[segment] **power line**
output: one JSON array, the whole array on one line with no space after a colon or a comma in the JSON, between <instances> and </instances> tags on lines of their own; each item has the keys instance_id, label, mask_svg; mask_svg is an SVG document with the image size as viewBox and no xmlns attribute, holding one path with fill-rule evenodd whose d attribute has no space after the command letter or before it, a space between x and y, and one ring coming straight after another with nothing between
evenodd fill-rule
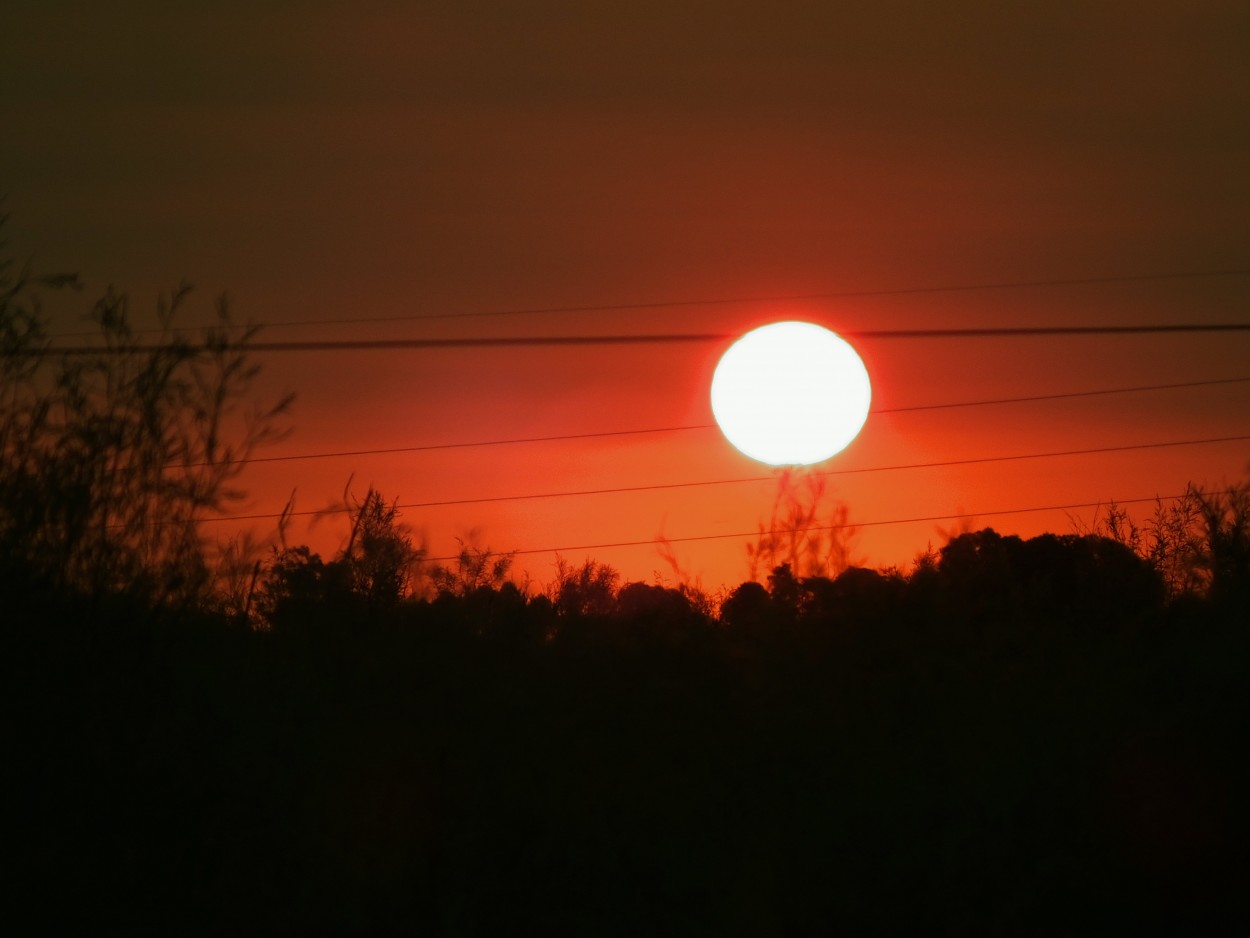
<instances>
[{"instance_id":1,"label":"power line","mask_svg":"<svg viewBox=\"0 0 1250 938\"><path fill-rule=\"evenodd\" d=\"M345 451L335 451L249 458L250 464L341 457L378 455L579 440L712 429L716 424L699 424L606 431L461 442L426 444L411 446ZM1230 378L1048 394L872 409L871 414L904 413L957 408L1057 400L1130 393L1224 385L1250 382L1250 376ZM185 464L185 468L202 467L205 463Z\"/></svg>"},{"instance_id":2,"label":"power line","mask_svg":"<svg viewBox=\"0 0 1250 938\"><path fill-rule=\"evenodd\" d=\"M822 477L1015 461L1200 445L1250 440L1250 434L1212 438L1144 443L1037 453L968 458L963 459L823 471L811 473ZM764 482L774 480L774 475L726 479L614 487L589 490L574 490L396 504L397 509L413 509L502 502L629 493ZM335 513L347 513L355 509L345 507L327 509L227 516L203 519L208 522L267 520L284 517L318 516Z\"/></svg>"},{"instance_id":3,"label":"power line","mask_svg":"<svg viewBox=\"0 0 1250 938\"><path fill-rule=\"evenodd\" d=\"M662 538L667 543L684 543L702 541L852 529L870 527L957 520L963 519L1102 507L1107 501L1060 505L1038 506L963 513L816 526L799 529L781 529L723 534ZM655 545L659 539L540 548L529 548L503 552L512 555L534 554ZM1114 501L1116 505L1137 504L1180 499L1185 495L1167 495ZM459 555L424 558L429 562L443 562L460 560ZM1230 493L1226 490L1209 493L1213 495L1224 495Z\"/></svg>"},{"instance_id":4,"label":"power line","mask_svg":"<svg viewBox=\"0 0 1250 938\"><path fill-rule=\"evenodd\" d=\"M435 349L610 346L656 344L695 344L730 341L738 336L725 333L654 333L650 334L422 338L392 339L279 341L257 342L223 346L228 350L268 353L335 351L389 351ZM966 328L865 330L844 332L845 338L861 340L893 340L999 338L1068 337L1250 332L1250 323L1168 323L1159 324L1071 326L974 327ZM46 349L23 350L12 353L24 357L35 357L47 353L76 357L105 354L132 354L158 350L161 346L138 345L131 347L105 346L51 346Z\"/></svg>"},{"instance_id":5,"label":"power line","mask_svg":"<svg viewBox=\"0 0 1250 938\"><path fill-rule=\"evenodd\" d=\"M1250 440L1250 435L1138 444L1025 454L973 458L812 472L811 475L823 477L980 464L1143 450ZM774 481L775 476L757 476L732 479L656 484L558 492L501 496L413 503L397 507L408 509L566 497L617 494Z\"/></svg>"},{"instance_id":6,"label":"power line","mask_svg":"<svg viewBox=\"0 0 1250 938\"><path fill-rule=\"evenodd\" d=\"M1063 286L1076 286L1226 277L1250 275L1250 269L1219 270L1077 278L1064 278L879 289L833 291L803 294L660 301L572 306L534 307L481 311L414 314L401 316L291 320L255 324L264 328L383 323L588 312L600 312L818 300L969 292ZM92 331L57 335L54 339L95 335ZM134 334L159 334L161 329L136 330Z\"/></svg>"},{"instance_id":7,"label":"power line","mask_svg":"<svg viewBox=\"0 0 1250 938\"><path fill-rule=\"evenodd\" d=\"M1091 390L974 401L911 406L882 409L874 413L898 413L952 408L1079 398L1139 392L1180 389L1250 382L1250 377L1238 377L1197 381Z\"/></svg>"},{"instance_id":8,"label":"power line","mask_svg":"<svg viewBox=\"0 0 1250 938\"><path fill-rule=\"evenodd\" d=\"M250 458L248 463L274 462L352 456L377 455L524 444L614 437L706 429L713 428L715 424L705 424L612 431L606 431L465 442L444 443L362 450L310 453ZM185 464L187 469L207 465L206 463Z\"/></svg>"}]
</instances>

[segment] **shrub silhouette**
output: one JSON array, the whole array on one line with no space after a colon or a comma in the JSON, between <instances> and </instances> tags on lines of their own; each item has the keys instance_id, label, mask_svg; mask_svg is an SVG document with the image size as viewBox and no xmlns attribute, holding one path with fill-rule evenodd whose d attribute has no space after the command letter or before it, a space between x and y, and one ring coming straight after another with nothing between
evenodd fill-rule
<instances>
[{"instance_id":1,"label":"shrub silhouette","mask_svg":"<svg viewBox=\"0 0 1250 938\"><path fill-rule=\"evenodd\" d=\"M371 486L362 500L354 505L350 530L344 546L332 562L326 562L306 546L274 548L259 583L255 606L261 621L272 627L294 627L330 619L378 614L412 595L425 549L414 546L411 536L398 520L398 509Z\"/></svg>"},{"instance_id":2,"label":"shrub silhouette","mask_svg":"<svg viewBox=\"0 0 1250 938\"><path fill-rule=\"evenodd\" d=\"M759 522L755 540L746 545L749 579L758 579L762 571L774 571L782 565L788 566L795 577L834 576L853 563L852 546L856 532L849 522L849 508L844 502L834 502L826 515L821 515L829 492L825 478L795 469L784 469L779 472L777 490L768 520Z\"/></svg>"},{"instance_id":3,"label":"shrub silhouette","mask_svg":"<svg viewBox=\"0 0 1250 938\"><path fill-rule=\"evenodd\" d=\"M811 578L803 581L803 618L809 622L836 626L841 625L875 623L892 617L899 609L906 584L901 576L859 566L849 566L832 580L823 577Z\"/></svg>"},{"instance_id":4,"label":"shrub silhouette","mask_svg":"<svg viewBox=\"0 0 1250 938\"><path fill-rule=\"evenodd\" d=\"M661 626L686 624L698 615L686 595L677 589L635 581L622 586L616 596L615 616L628 621L646 621Z\"/></svg>"},{"instance_id":5,"label":"shrub silhouette","mask_svg":"<svg viewBox=\"0 0 1250 938\"><path fill-rule=\"evenodd\" d=\"M512 553L501 554L475 544L479 532L473 530L465 539L457 538L460 547L454 567L437 564L430 570L430 580L435 591L461 597L470 595L481 589L500 590L508 583L515 557Z\"/></svg>"},{"instance_id":6,"label":"shrub silhouette","mask_svg":"<svg viewBox=\"0 0 1250 938\"><path fill-rule=\"evenodd\" d=\"M1197 501L1204 544L1201 561L1209 576L1211 598L1220 603L1243 604L1250 595L1250 482L1243 482L1222 493L1207 493L1199 487L1190 486L1190 494Z\"/></svg>"},{"instance_id":7,"label":"shrub silhouette","mask_svg":"<svg viewBox=\"0 0 1250 938\"><path fill-rule=\"evenodd\" d=\"M989 528L956 536L941 548L935 582L948 611L977 627L993 623L1035 621L1107 624L1133 620L1160 610L1164 587L1155 568L1118 541L1096 535L1041 535L1027 541L1015 536L1003 536Z\"/></svg>"},{"instance_id":8,"label":"shrub silhouette","mask_svg":"<svg viewBox=\"0 0 1250 938\"><path fill-rule=\"evenodd\" d=\"M411 537L398 522L398 511L393 502L389 506L378 490L371 487L356 508L348 541L337 561L346 572L351 592L362 599L370 609L376 609L391 606L410 593L424 550L414 546Z\"/></svg>"},{"instance_id":9,"label":"shrub silhouette","mask_svg":"<svg viewBox=\"0 0 1250 938\"><path fill-rule=\"evenodd\" d=\"M217 301L217 322L195 341L174 329L174 321L190 290L185 284L157 302L162 334L153 342L139 342L131 327L128 296L110 288L91 310L101 343L85 355L60 355L49 347L36 291L40 282L25 274L13 276L11 265L0 267L0 562L16 590L29 581L92 595L125 591L159 605L206 603L212 587L211 554L200 523L243 494L233 485L256 447L281 437L276 422L293 401L289 394L270 406L239 409L259 369L246 350L257 330L234 325L225 296Z\"/></svg>"},{"instance_id":10,"label":"shrub silhouette","mask_svg":"<svg viewBox=\"0 0 1250 938\"><path fill-rule=\"evenodd\" d=\"M737 631L751 631L761 628L770 620L772 612L772 599L767 589L761 584L752 579L737 586L725 600L720 609L720 621L726 626Z\"/></svg>"},{"instance_id":11,"label":"shrub silhouette","mask_svg":"<svg viewBox=\"0 0 1250 938\"><path fill-rule=\"evenodd\" d=\"M262 622L272 629L294 626L311 618L321 616L328 605L336 612L341 612L341 602L336 601L332 581L320 556L314 553L306 546L298 546L274 551L261 577L255 601L255 609Z\"/></svg>"},{"instance_id":12,"label":"shrub silhouette","mask_svg":"<svg viewBox=\"0 0 1250 938\"><path fill-rule=\"evenodd\" d=\"M226 629L213 617L183 615L184 629L95 629L92 643L40 607L22 612L15 685L28 724L13 762L34 779L21 803L27 826L14 842L34 885L57 884L76 902L37 908L39 925L132 925L132 930L225 932L243 920L271 930L593 933L609 919L621 932L745 934L837 930L855 934L1103 933L1125 925L1136 934L1242 933L1245 818L1235 794L1250 784L1241 744L1247 712L1245 623L1204 600L1162 629L1091 629L1126 608L1160 609L1155 572L1123 545L1081 536L1005 537L989 529L956 537L905 581L891 572L851 567L832 579L774 570L774 595L755 580L740 585L723 604L720 629L683 608L681 592L618 580L605 564L562 565L548 595L529 598L512 583L369 608L340 556L326 563L304 546L276 553L256 602L276 611L272 633ZM1141 590L1154 606L1124 602Z\"/></svg>"},{"instance_id":13,"label":"shrub silhouette","mask_svg":"<svg viewBox=\"0 0 1250 938\"><path fill-rule=\"evenodd\" d=\"M1167 599L1174 601L1210 597L1223 601L1230 596L1244 596L1250 576L1250 482L1243 481L1218 492L1208 492L1201 486L1190 483L1183 495L1169 503L1157 500L1153 516L1142 526L1136 525L1124 510L1113 502L1095 527L1096 532L1120 543L1151 562L1161 578Z\"/></svg>"},{"instance_id":14,"label":"shrub silhouette","mask_svg":"<svg viewBox=\"0 0 1250 938\"><path fill-rule=\"evenodd\" d=\"M615 607L619 573L611 566L588 559L579 566L573 566L558 557L556 567L556 578L552 586L555 606L560 615L578 617L609 616Z\"/></svg>"}]
</instances>

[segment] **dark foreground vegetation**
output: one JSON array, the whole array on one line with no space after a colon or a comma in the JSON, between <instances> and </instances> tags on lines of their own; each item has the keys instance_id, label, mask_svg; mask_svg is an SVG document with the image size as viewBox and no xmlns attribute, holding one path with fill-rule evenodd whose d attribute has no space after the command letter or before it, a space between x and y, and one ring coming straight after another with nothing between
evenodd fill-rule
<instances>
[{"instance_id":1,"label":"dark foreground vegetation","mask_svg":"<svg viewBox=\"0 0 1250 938\"><path fill-rule=\"evenodd\" d=\"M1244 602L1193 600L1167 607L1137 583L1082 579L1099 567L1077 564L1062 584L1012 566L993 532L977 532L946 546L936 565L903 581L855 569L832 581L740 588L720 621L699 615L677 591L630 585L603 611L583 612L506 587L377 609L350 603L304 608L261 631L216 614L159 612L116 597L78 598L34 592L6 603L7 680L19 736L8 769L18 778L17 831L8 841L26 932L125 926L174 933L334 931L430 934L790 934L829 930L852 934L1232 934L1245 925L1250 634ZM1119 546L1108 541L1056 539L1045 548L1061 558Z\"/></svg>"},{"instance_id":2,"label":"dark foreground vegetation","mask_svg":"<svg viewBox=\"0 0 1250 938\"><path fill-rule=\"evenodd\" d=\"M286 404L238 412L253 369L223 302L219 326L193 342L171 330L169 302L159 343L136 342L121 294L110 293L93 308L104 350L70 359L49 351L31 279L0 264L0 630L6 709L5 931L15 934L641 934L1215 935L1247 933L1250 682L1250 489L1192 493L1139 530L1113 508L1096 534L1017 539L986 530L959 535L903 572L844 567L844 552L815 541L811 512L785 513L749 555L763 577L714 600L691 586L624 585L602 564L562 565L545 591L513 585L507 559L469 545L451 568L431 567L376 491L355 506L345 546L328 561L299 546L211 542L201 522L221 509L252 448L270 438Z\"/></svg>"}]
</instances>

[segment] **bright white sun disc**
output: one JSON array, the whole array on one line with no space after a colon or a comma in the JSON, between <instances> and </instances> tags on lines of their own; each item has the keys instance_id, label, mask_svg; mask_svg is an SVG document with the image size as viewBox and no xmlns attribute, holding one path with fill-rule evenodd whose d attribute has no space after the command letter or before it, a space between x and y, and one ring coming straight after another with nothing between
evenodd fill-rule
<instances>
[{"instance_id":1,"label":"bright white sun disc","mask_svg":"<svg viewBox=\"0 0 1250 938\"><path fill-rule=\"evenodd\" d=\"M745 455L770 465L793 465L818 463L840 452L856 437L866 420L871 400L871 385L866 368L855 350L834 332L809 322L787 321L764 326L742 335L723 355L714 372L711 388L711 403L715 419L728 440Z\"/></svg>"}]
</instances>

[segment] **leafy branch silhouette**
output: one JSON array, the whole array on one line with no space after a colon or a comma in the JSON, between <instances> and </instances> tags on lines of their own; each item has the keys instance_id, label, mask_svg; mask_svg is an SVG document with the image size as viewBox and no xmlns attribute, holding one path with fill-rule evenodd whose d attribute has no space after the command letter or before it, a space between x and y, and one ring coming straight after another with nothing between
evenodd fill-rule
<instances>
[{"instance_id":1,"label":"leafy branch silhouette","mask_svg":"<svg viewBox=\"0 0 1250 938\"><path fill-rule=\"evenodd\" d=\"M236 324L224 294L216 301L216 322L194 341L173 325L192 288L184 283L157 300L160 339L140 345L133 336L129 297L110 286L89 313L100 335L99 353L68 358L49 346L39 288L77 287L78 279L66 275L38 278L6 261L0 267L0 560L11 578L84 594L131 593L156 606L208 603L213 589L212 548L201 530L201 522L244 496L236 481L257 448L285 437L281 420L294 401L290 393L267 405L240 406L260 369L247 350L258 329Z\"/></svg>"}]
</instances>

